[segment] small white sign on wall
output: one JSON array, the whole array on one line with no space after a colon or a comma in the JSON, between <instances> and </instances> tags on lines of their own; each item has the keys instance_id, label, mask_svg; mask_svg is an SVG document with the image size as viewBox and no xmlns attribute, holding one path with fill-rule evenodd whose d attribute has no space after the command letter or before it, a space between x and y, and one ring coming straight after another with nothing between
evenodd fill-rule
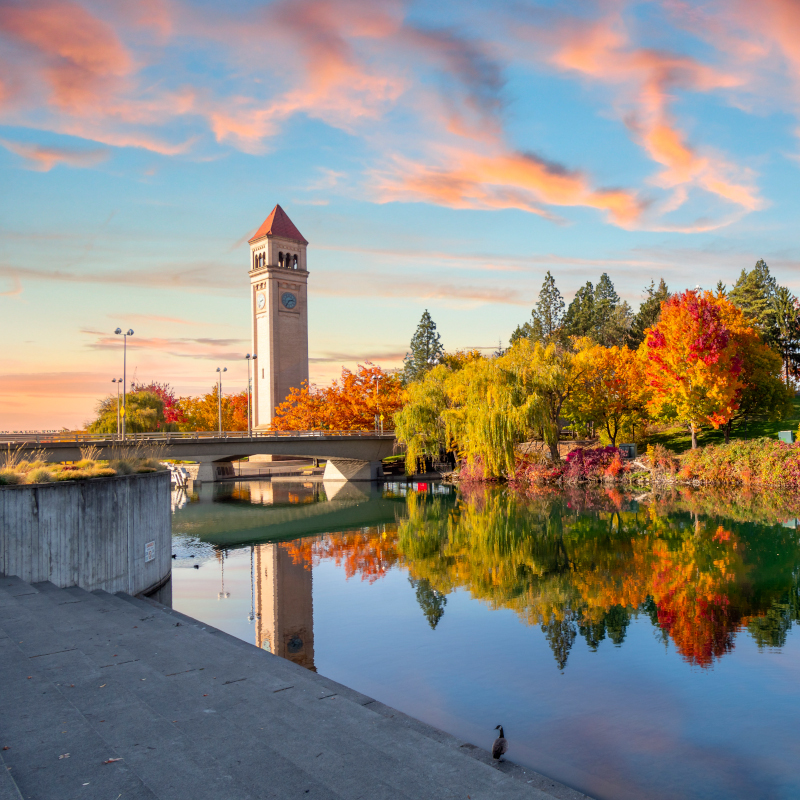
<instances>
[{"instance_id":1,"label":"small white sign on wall","mask_svg":"<svg viewBox=\"0 0 800 800\"><path fill-rule=\"evenodd\" d=\"M152 541L145 544L145 562L149 562L155 560L155 543L156 542Z\"/></svg>"}]
</instances>

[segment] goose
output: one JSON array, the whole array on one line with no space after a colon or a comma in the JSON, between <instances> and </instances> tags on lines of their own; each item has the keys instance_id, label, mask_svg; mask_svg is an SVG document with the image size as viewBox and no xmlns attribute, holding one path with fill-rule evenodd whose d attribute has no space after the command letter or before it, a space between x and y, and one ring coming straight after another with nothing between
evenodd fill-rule
<instances>
[{"instance_id":1,"label":"goose","mask_svg":"<svg viewBox=\"0 0 800 800\"><path fill-rule=\"evenodd\" d=\"M492 756L494 760L502 761L502 756L508 751L508 743L504 735L503 725L497 725L495 730L499 730L499 735L492 745Z\"/></svg>"}]
</instances>

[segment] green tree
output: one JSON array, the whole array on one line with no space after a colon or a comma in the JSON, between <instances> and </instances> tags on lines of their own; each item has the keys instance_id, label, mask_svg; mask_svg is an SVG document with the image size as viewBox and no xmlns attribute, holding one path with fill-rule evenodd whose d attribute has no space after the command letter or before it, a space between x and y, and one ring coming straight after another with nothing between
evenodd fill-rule
<instances>
[{"instance_id":1,"label":"green tree","mask_svg":"<svg viewBox=\"0 0 800 800\"><path fill-rule=\"evenodd\" d=\"M569 306L565 315L563 326L566 335L571 337L575 336L582 337L593 335L595 324L595 291L592 283L588 280L585 285L579 289Z\"/></svg>"},{"instance_id":2,"label":"green tree","mask_svg":"<svg viewBox=\"0 0 800 800\"><path fill-rule=\"evenodd\" d=\"M511 346L521 338L526 338L547 344L561 340L563 333L565 303L561 294L550 271L547 271L545 279L541 288L536 306L531 312L531 320L516 328L510 339Z\"/></svg>"},{"instance_id":3,"label":"green tree","mask_svg":"<svg viewBox=\"0 0 800 800\"><path fill-rule=\"evenodd\" d=\"M404 383L409 383L423 377L434 365L440 361L444 354L444 350L435 324L426 308L423 314L410 343L410 351L406 356L404 362L403 379Z\"/></svg>"},{"instance_id":4,"label":"green tree","mask_svg":"<svg viewBox=\"0 0 800 800\"><path fill-rule=\"evenodd\" d=\"M775 318L775 345L783 361L784 380L788 387L790 380L790 376L796 376L800 367L800 305L797 298L783 285L777 288L773 300L773 310Z\"/></svg>"},{"instance_id":5,"label":"green tree","mask_svg":"<svg viewBox=\"0 0 800 800\"><path fill-rule=\"evenodd\" d=\"M660 318L661 310L661 305L670 295L667 285L662 277L657 287L653 280L645 289L645 296L636 315L633 320L630 333L630 345L636 349L644 340L646 330L656 325Z\"/></svg>"},{"instance_id":6,"label":"green tree","mask_svg":"<svg viewBox=\"0 0 800 800\"><path fill-rule=\"evenodd\" d=\"M728 298L743 311L748 320L758 328L765 341L770 345L774 345L777 333L776 317L774 303L774 299L777 289L776 279L770 274L769 268L764 260L760 259L752 270L748 272L743 269L739 278L733 288L728 294Z\"/></svg>"},{"instance_id":7,"label":"green tree","mask_svg":"<svg viewBox=\"0 0 800 800\"><path fill-rule=\"evenodd\" d=\"M633 314L627 302L621 303L613 283L607 273L603 273L595 289L594 296L594 322L593 329L590 334L595 341L604 346L621 346L628 344L629 334L633 320Z\"/></svg>"},{"instance_id":8,"label":"green tree","mask_svg":"<svg viewBox=\"0 0 800 800\"><path fill-rule=\"evenodd\" d=\"M538 302L532 313L532 332L534 340L540 341L544 344L555 342L560 338L563 325L565 303L552 275L548 270L539 295Z\"/></svg>"},{"instance_id":9,"label":"green tree","mask_svg":"<svg viewBox=\"0 0 800 800\"><path fill-rule=\"evenodd\" d=\"M153 392L143 391L136 391L127 393L126 404L126 432L131 433L140 433L170 430L177 430L177 425L165 422L164 405L163 399ZM87 425L87 432L92 433L112 434L117 433L117 398L115 394L100 401L97 407L97 416L95 420Z\"/></svg>"}]
</instances>

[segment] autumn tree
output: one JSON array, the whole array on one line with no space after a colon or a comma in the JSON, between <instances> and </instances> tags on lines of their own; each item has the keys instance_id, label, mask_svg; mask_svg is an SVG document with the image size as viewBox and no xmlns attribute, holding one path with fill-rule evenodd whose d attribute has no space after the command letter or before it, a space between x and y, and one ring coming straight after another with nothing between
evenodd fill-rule
<instances>
[{"instance_id":1,"label":"autumn tree","mask_svg":"<svg viewBox=\"0 0 800 800\"><path fill-rule=\"evenodd\" d=\"M500 366L514 375L529 414L534 424L533 431L537 431L547 446L552 460L557 463L560 459L558 447L563 421L564 406L578 389L585 367L577 356L574 343L568 347L553 344L545 345L540 342L520 341L500 360Z\"/></svg>"},{"instance_id":2,"label":"autumn tree","mask_svg":"<svg viewBox=\"0 0 800 800\"><path fill-rule=\"evenodd\" d=\"M217 431L220 425L219 412L218 386L215 384L210 392L202 396L194 397L190 396L182 397L177 402L184 419L178 424L181 431ZM222 395L221 401L222 417L222 431L248 431L247 408L247 395L246 390L236 394Z\"/></svg>"},{"instance_id":3,"label":"autumn tree","mask_svg":"<svg viewBox=\"0 0 800 800\"><path fill-rule=\"evenodd\" d=\"M616 446L617 435L625 422L644 411L647 398L644 383L642 358L637 352L624 347L605 347L594 345L582 349L578 355L578 360L583 366L583 373L578 387L572 396L566 410L569 417L580 422L591 422L606 432L612 446Z\"/></svg>"},{"instance_id":4,"label":"autumn tree","mask_svg":"<svg viewBox=\"0 0 800 800\"><path fill-rule=\"evenodd\" d=\"M410 350L404 359L403 381L407 383L420 378L436 363L440 360L444 353L440 336L437 331L436 325L427 309L423 314L410 343Z\"/></svg>"},{"instance_id":5,"label":"autumn tree","mask_svg":"<svg viewBox=\"0 0 800 800\"><path fill-rule=\"evenodd\" d=\"M358 366L356 373L344 367L340 378L327 387L321 387L305 384L299 388L293 388L288 398L276 408L271 427L276 430L373 430L383 414L384 430L392 430L394 426L394 415L402 404L403 390L400 378L369 362Z\"/></svg>"},{"instance_id":6,"label":"autumn tree","mask_svg":"<svg viewBox=\"0 0 800 800\"><path fill-rule=\"evenodd\" d=\"M156 395L162 400L163 406L164 422L168 425L181 423L185 421L185 416L181 408L179 399L176 395L175 391L169 383L160 383L154 381L148 384L138 383L131 384L131 392L149 392Z\"/></svg>"},{"instance_id":7,"label":"autumn tree","mask_svg":"<svg viewBox=\"0 0 800 800\"><path fill-rule=\"evenodd\" d=\"M654 413L665 416L675 416L690 428L693 448L697 448L697 430L705 424L716 428L727 423L738 408L741 392L745 384L742 378L743 362L725 319L731 303L725 298L694 290L671 296L663 305L659 323L647 332L644 348L646 380L652 392L650 407Z\"/></svg>"}]
</instances>

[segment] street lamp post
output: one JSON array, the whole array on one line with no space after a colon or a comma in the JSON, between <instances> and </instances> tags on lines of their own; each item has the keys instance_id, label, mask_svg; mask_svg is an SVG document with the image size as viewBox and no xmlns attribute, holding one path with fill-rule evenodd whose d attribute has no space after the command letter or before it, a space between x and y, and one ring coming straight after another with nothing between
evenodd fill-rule
<instances>
[{"instance_id":1,"label":"street lamp post","mask_svg":"<svg viewBox=\"0 0 800 800\"><path fill-rule=\"evenodd\" d=\"M117 328L114 334L123 336L123 384L122 407L122 440L124 441L126 437L126 397L127 393L126 374L126 358L127 336L133 336L134 332L131 328L125 333L119 328Z\"/></svg>"},{"instance_id":2,"label":"street lamp post","mask_svg":"<svg viewBox=\"0 0 800 800\"><path fill-rule=\"evenodd\" d=\"M218 410L219 430L219 434L222 435L222 409L221 405L222 385L221 380L223 372L227 372L227 368L221 368L217 367L216 371L218 374Z\"/></svg>"},{"instance_id":3,"label":"street lamp post","mask_svg":"<svg viewBox=\"0 0 800 800\"><path fill-rule=\"evenodd\" d=\"M116 435L118 439L120 430L120 387L124 379L120 378L121 379L112 379L112 383L117 384L117 414Z\"/></svg>"},{"instance_id":4,"label":"street lamp post","mask_svg":"<svg viewBox=\"0 0 800 800\"><path fill-rule=\"evenodd\" d=\"M378 406L379 392L379 383L383 376L378 375L374 375L372 379L375 383L375 402L376 406L375 421L375 426L376 434L379 430L379 410ZM382 429L382 417L380 420L380 428ZM382 434L382 430L380 431Z\"/></svg>"},{"instance_id":5,"label":"street lamp post","mask_svg":"<svg viewBox=\"0 0 800 800\"><path fill-rule=\"evenodd\" d=\"M255 371L255 361L257 357L256 353L252 355L248 353L245 357L247 361L248 374L247 395L247 400L248 404L247 408L248 420L248 436L252 436L251 407L251 395L252 391L251 372L251 359L253 363L253 368Z\"/></svg>"}]
</instances>

